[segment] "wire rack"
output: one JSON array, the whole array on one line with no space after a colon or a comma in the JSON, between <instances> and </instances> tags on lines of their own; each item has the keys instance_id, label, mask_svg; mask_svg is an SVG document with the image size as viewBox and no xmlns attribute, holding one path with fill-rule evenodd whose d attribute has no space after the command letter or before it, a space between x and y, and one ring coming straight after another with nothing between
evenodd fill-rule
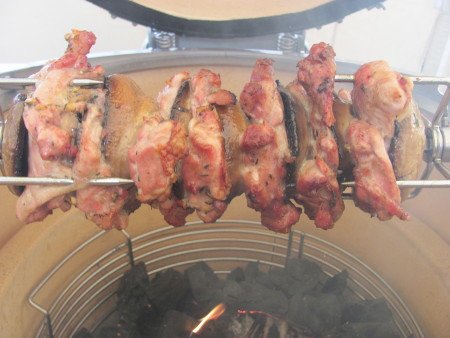
<instances>
[{"instance_id":1,"label":"wire rack","mask_svg":"<svg viewBox=\"0 0 450 338\"><path fill-rule=\"evenodd\" d=\"M97 256L90 260L81 268L74 269L76 259L80 259L100 242L106 240L107 232L101 231L77 247L61 260L41 281L30 293L28 300L33 307L44 315L44 319L35 337L69 337L82 327L94 330L112 315L116 301L116 291L122 274L137 262L145 262L149 276L168 268L174 268L182 271L198 261L207 262L219 277L225 277L231 270L248 262L258 262L263 269L274 267L284 267L290 257L303 257L319 264L323 268L325 278L345 269L349 272L349 288L356 298L362 299L385 298L394 315L395 322L403 337L424 337L414 316L399 296L380 275L356 257L339 247L320 238L295 230L286 235L274 233L263 228L259 222L240 220L221 220L214 224L190 223L185 227L175 228L164 226L132 238L126 231L122 231L123 240L103 252L96 252ZM66 281L62 286L54 282L62 279ZM61 278L67 271L71 271L68 275Z\"/></svg>"}]
</instances>

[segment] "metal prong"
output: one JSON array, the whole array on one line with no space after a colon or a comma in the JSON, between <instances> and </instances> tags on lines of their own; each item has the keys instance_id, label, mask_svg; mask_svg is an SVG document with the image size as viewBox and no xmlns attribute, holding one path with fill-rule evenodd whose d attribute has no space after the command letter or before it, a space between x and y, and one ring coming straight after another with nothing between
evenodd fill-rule
<instances>
[{"instance_id":1,"label":"metal prong","mask_svg":"<svg viewBox=\"0 0 450 338\"><path fill-rule=\"evenodd\" d=\"M26 185L61 185L63 186L78 183L82 185L85 182L76 182L72 179L64 178L36 177L0 177L0 185L17 185L21 186ZM96 179L92 179L85 183L88 185L109 186L123 185L130 184L135 184L131 179L115 178L98 178Z\"/></svg>"},{"instance_id":2,"label":"metal prong","mask_svg":"<svg viewBox=\"0 0 450 338\"><path fill-rule=\"evenodd\" d=\"M420 76L410 76L409 78L416 84L422 84L427 85L425 84L444 85L450 85L450 77L440 77ZM335 77L335 82L353 82L354 80L354 75L350 74L336 74Z\"/></svg>"},{"instance_id":3,"label":"metal prong","mask_svg":"<svg viewBox=\"0 0 450 338\"><path fill-rule=\"evenodd\" d=\"M15 89L22 88L28 86L35 86L39 81L38 79L28 78L0 78L0 88L5 89ZM74 79L71 83L72 86L94 87L99 86L104 86L104 80L84 79Z\"/></svg>"},{"instance_id":4,"label":"metal prong","mask_svg":"<svg viewBox=\"0 0 450 338\"><path fill-rule=\"evenodd\" d=\"M450 180L411 180L407 181L397 181L397 185L401 188L414 188L418 187L423 188L446 188L450 187ZM345 187L353 187L355 186L355 182L342 182L341 185Z\"/></svg>"}]
</instances>

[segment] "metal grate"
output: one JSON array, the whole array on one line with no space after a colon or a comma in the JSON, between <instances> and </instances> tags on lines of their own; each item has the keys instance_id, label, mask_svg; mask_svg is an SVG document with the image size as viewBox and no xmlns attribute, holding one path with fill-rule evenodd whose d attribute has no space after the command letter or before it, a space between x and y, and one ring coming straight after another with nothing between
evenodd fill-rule
<instances>
[{"instance_id":1,"label":"metal grate","mask_svg":"<svg viewBox=\"0 0 450 338\"><path fill-rule=\"evenodd\" d=\"M348 270L350 276L349 287L356 297L363 299L379 297L385 298L393 313L395 322L403 336L423 337L423 333L411 312L395 291L373 270L359 259L334 244L296 230L287 235L277 234L265 229L259 222L236 220L221 220L214 224L204 224L200 222L191 222L186 227L176 228L164 226L132 238L123 230L124 241L103 252L77 270L72 272L73 261L83 255L101 241L107 240L105 231L100 232L82 244L61 260L42 280L32 291L28 299L29 303L44 315L44 320L35 337L69 337L82 327L94 330L114 311L116 292L120 278L137 260L145 262L150 277L157 272L171 267L182 271L194 263L201 261L207 262L217 274L224 276L234 268L249 262L259 262L262 268L283 267L289 257L304 257L319 264L326 275L330 276L344 269ZM67 282L54 291L55 280L59 281L65 269L71 272Z\"/></svg>"}]
</instances>

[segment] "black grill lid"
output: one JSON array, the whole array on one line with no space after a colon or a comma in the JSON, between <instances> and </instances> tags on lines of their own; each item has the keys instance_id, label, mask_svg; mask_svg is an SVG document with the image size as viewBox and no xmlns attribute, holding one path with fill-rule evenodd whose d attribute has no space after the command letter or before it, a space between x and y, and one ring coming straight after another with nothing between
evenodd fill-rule
<instances>
[{"instance_id":1,"label":"black grill lid","mask_svg":"<svg viewBox=\"0 0 450 338\"><path fill-rule=\"evenodd\" d=\"M255 7L255 13L248 14L253 18L230 20L210 20L190 19L180 16L176 16L127 0L86 0L107 10L113 15L126 19L132 22L164 31L173 32L179 35L196 36L200 37L219 38L248 37L286 32L296 32L311 28L323 26L329 23L341 21L345 17L350 14L366 8L378 7L384 0L342 0L324 1L316 6L300 12L262 17L254 17L259 10ZM218 6L224 6L223 2L217 1Z\"/></svg>"}]
</instances>

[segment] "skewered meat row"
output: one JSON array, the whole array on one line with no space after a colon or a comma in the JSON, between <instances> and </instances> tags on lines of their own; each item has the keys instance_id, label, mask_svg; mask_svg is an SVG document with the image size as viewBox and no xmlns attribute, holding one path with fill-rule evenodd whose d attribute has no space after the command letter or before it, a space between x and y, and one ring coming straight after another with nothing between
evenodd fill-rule
<instances>
[{"instance_id":1,"label":"skewered meat row","mask_svg":"<svg viewBox=\"0 0 450 338\"><path fill-rule=\"evenodd\" d=\"M424 145L424 130L420 115L411 97L412 82L391 70L384 62L369 63L361 67L355 75L355 86L351 94L343 91L333 98L335 73L334 50L323 42L313 46L309 56L299 62L297 77L285 88L275 80L272 59L257 60L249 81L244 87L238 103L235 95L221 87L220 76L205 68L192 75L187 72L178 73L168 81L155 102L143 93L133 81L124 75L114 75L107 78L105 88L77 88L68 85L75 78L99 79L105 73L101 67L90 67L86 56L96 39L91 32L73 30L66 38L69 44L65 55L46 66L34 76L40 80L35 90L12 108L23 107L23 118L28 134L28 175L73 178L76 183L70 186L27 186L17 202L17 217L26 223L42 220L56 208L68 210L73 203L91 220L104 229L126 227L128 215L144 203L159 209L168 223L177 226L185 224L187 216L195 211L204 222L214 222L224 213L229 202L236 196L245 193L248 206L260 212L262 224L275 231L286 232L299 220L302 205L307 216L320 228L330 229L343 213L344 206L338 181L344 179L355 179L354 200L359 207L382 220L395 216L406 220L409 215L400 207L401 195L395 179L412 179L417 177ZM136 185L112 187L88 186L86 181L98 177L120 177L133 179ZM414 143L413 152L408 150L408 142Z\"/></svg>"}]
</instances>

